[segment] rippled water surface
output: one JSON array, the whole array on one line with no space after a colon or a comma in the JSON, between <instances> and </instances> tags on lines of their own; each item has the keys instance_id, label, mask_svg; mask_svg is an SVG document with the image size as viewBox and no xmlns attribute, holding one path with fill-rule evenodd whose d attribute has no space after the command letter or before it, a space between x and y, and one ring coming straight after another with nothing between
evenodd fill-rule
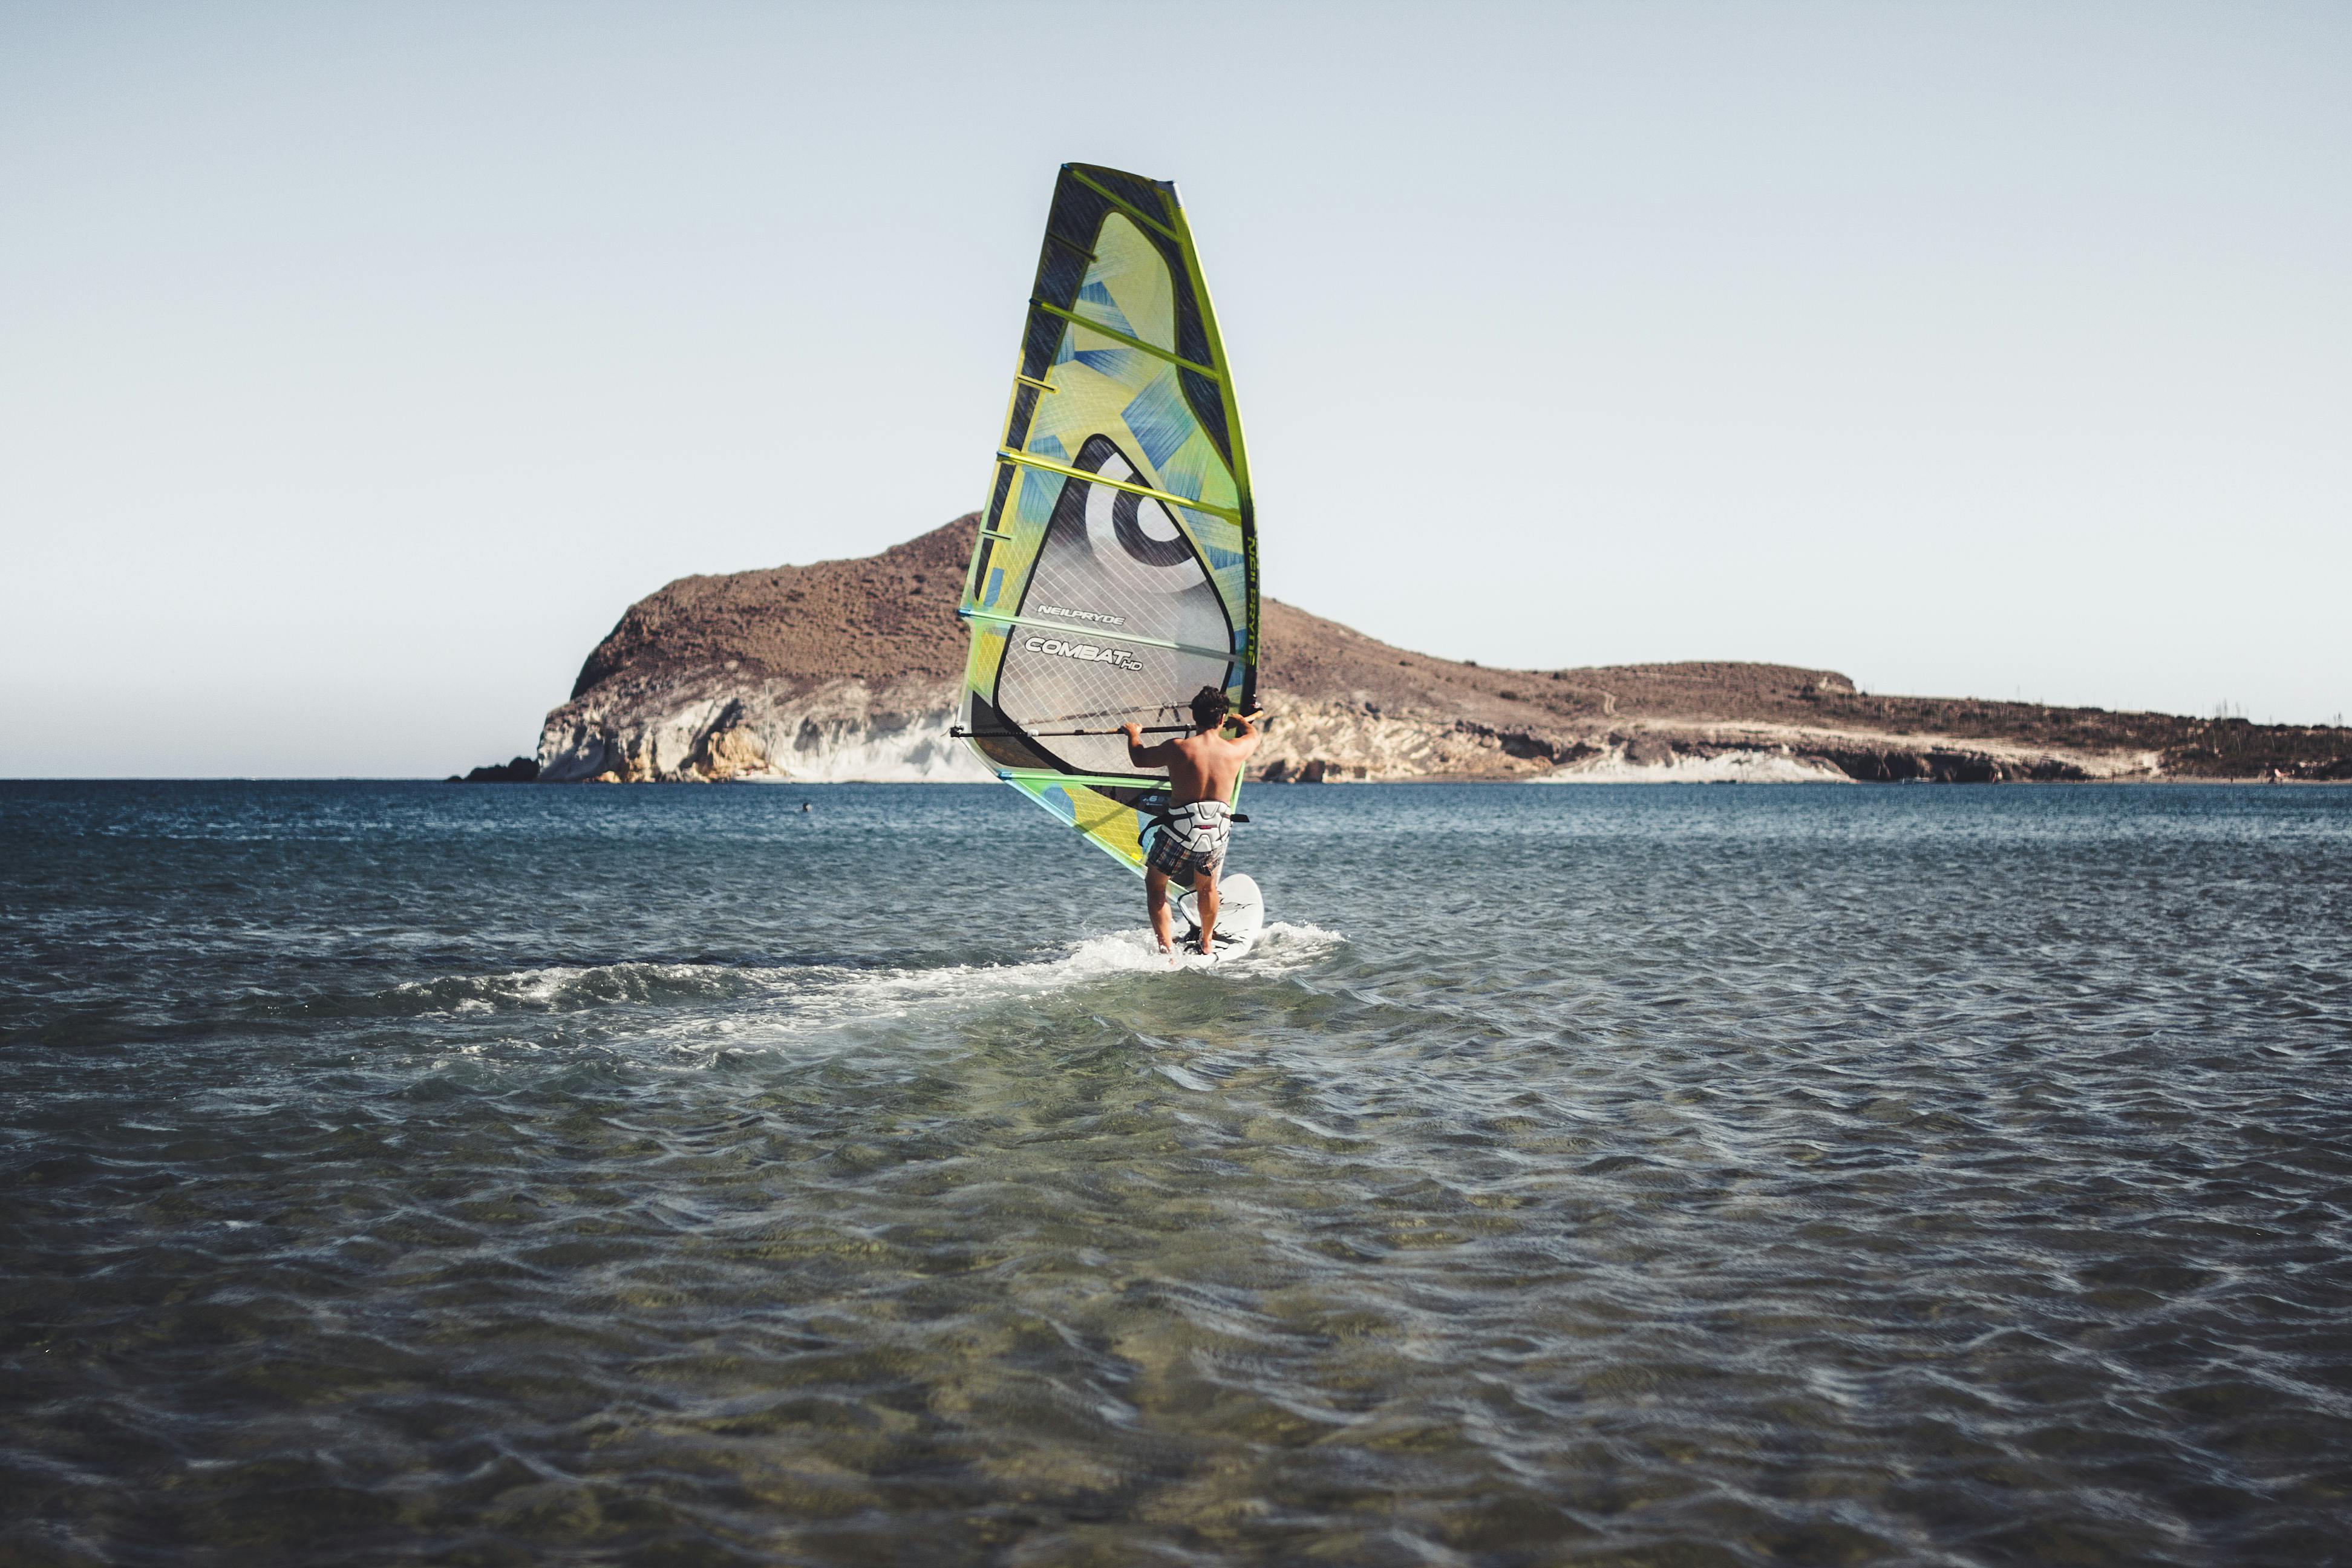
<instances>
[{"instance_id":1,"label":"rippled water surface","mask_svg":"<svg viewBox=\"0 0 2352 1568\"><path fill-rule=\"evenodd\" d=\"M1251 958L1214 973L1162 973L1142 950L1138 885L1005 791L929 787L572 789L373 784L0 785L0 1558L13 1563L2322 1563L2352 1553L2352 790L1406 786L1255 790L1234 862L1265 884L1276 925Z\"/></svg>"}]
</instances>

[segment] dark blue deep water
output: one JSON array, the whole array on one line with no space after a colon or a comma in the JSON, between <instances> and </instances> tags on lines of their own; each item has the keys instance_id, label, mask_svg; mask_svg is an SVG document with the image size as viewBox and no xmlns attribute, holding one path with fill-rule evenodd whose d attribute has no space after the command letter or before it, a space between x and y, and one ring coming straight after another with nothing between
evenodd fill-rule
<instances>
[{"instance_id":1,"label":"dark blue deep water","mask_svg":"<svg viewBox=\"0 0 2352 1568\"><path fill-rule=\"evenodd\" d=\"M583 1563L2305 1563L2352 1561L2352 789L1377 786L1253 790L1234 862L1265 885L1276 927L1251 958L1213 973L1157 971L1140 947L1138 885L1006 791L942 787L548 788L413 784L0 784L0 1560L11 1564Z\"/></svg>"}]
</instances>

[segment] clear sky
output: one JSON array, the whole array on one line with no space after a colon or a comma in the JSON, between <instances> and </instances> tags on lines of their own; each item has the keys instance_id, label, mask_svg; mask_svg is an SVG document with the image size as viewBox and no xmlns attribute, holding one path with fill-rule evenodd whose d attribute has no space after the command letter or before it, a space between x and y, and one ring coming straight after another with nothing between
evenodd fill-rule
<instances>
[{"instance_id":1,"label":"clear sky","mask_svg":"<svg viewBox=\"0 0 2352 1568\"><path fill-rule=\"evenodd\" d=\"M1055 166L1079 159L1179 181L1202 247L1251 443L1267 592L1412 648L1514 666L1750 658L1842 668L1868 688L2322 721L2352 704L2352 5L2228 4L987 5L0 5L0 774L437 774L520 752L627 603L676 576L867 553L971 510L981 500Z\"/></svg>"}]
</instances>

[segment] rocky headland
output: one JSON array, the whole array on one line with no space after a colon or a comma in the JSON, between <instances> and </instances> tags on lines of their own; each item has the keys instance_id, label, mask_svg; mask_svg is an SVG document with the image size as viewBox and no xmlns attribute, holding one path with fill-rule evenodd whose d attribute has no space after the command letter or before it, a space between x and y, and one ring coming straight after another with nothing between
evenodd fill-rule
<instances>
[{"instance_id":1,"label":"rocky headland","mask_svg":"<svg viewBox=\"0 0 2352 1568\"><path fill-rule=\"evenodd\" d=\"M1269 598L1264 605L1261 696L1270 719L1255 776L1270 783L1409 780L1960 782L2200 778L2352 780L2352 731L2009 702L1866 695L1836 671L1750 663L1685 663L1542 670L1498 669L1409 652ZM546 716L536 757L539 782L946 781L990 776L951 735L967 638L954 611L977 521L969 515L873 557L677 580L634 605L588 658L569 700Z\"/></svg>"}]
</instances>

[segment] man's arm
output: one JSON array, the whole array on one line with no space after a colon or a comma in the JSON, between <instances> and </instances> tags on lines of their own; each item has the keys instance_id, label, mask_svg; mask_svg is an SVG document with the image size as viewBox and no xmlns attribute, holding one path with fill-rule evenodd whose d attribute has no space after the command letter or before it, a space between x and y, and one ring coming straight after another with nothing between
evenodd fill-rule
<instances>
[{"instance_id":1,"label":"man's arm","mask_svg":"<svg viewBox=\"0 0 2352 1568\"><path fill-rule=\"evenodd\" d=\"M1126 738L1128 752L1131 764L1139 767L1167 766L1173 759L1173 747L1166 742L1147 746L1141 742L1139 725L1130 721L1119 727Z\"/></svg>"},{"instance_id":2,"label":"man's arm","mask_svg":"<svg viewBox=\"0 0 2352 1568\"><path fill-rule=\"evenodd\" d=\"M1231 743L1241 756L1246 757L1257 749L1264 738L1255 722L1263 716L1263 710L1255 710L1251 713L1235 716L1233 721L1240 727L1242 732Z\"/></svg>"}]
</instances>

